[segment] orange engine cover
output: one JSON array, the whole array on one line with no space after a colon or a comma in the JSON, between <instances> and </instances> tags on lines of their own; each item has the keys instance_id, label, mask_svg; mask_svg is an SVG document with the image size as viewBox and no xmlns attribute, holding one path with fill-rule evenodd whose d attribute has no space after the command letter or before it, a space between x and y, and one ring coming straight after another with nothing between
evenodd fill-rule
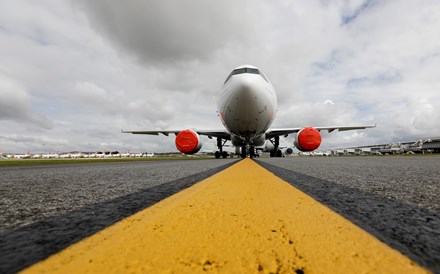
<instances>
[{"instance_id":1,"label":"orange engine cover","mask_svg":"<svg viewBox=\"0 0 440 274\"><path fill-rule=\"evenodd\" d=\"M297 133L296 138L294 144L300 151L312 151L316 149L320 146L321 142L322 139L319 131L314 128L310 127L307 127L302 129Z\"/></svg>"},{"instance_id":2,"label":"orange engine cover","mask_svg":"<svg viewBox=\"0 0 440 274\"><path fill-rule=\"evenodd\" d=\"M181 152L187 154L192 154L196 153L201 149L202 145L201 141L199 136L195 131L187 129L188 130L183 130L177 134L175 141L176 148Z\"/></svg>"}]
</instances>

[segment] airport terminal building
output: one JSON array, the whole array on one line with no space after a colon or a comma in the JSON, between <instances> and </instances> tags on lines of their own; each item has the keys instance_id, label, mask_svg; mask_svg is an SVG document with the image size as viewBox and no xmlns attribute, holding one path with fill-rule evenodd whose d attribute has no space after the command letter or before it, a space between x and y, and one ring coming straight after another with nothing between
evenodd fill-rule
<instances>
[{"instance_id":1,"label":"airport terminal building","mask_svg":"<svg viewBox=\"0 0 440 274\"><path fill-rule=\"evenodd\" d=\"M440 153L440 137L433 137L431 138L426 138L411 142L398 143L375 145L365 146L345 148L339 149L333 149L324 153L326 155L373 155L396 154L409 154L420 153L424 154L431 153Z\"/></svg>"}]
</instances>

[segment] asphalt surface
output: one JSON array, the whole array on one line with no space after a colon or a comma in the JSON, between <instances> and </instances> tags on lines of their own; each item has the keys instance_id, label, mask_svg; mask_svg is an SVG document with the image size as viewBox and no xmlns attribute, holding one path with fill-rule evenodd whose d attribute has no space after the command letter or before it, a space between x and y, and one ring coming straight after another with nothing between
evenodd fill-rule
<instances>
[{"instance_id":1,"label":"asphalt surface","mask_svg":"<svg viewBox=\"0 0 440 274\"><path fill-rule=\"evenodd\" d=\"M17 167L0 167L0 227L0 273L14 273L55 253L80 240L95 233L112 224L160 201L220 171L237 161L229 159L211 160L161 161L110 163Z\"/></svg>"},{"instance_id":2,"label":"asphalt surface","mask_svg":"<svg viewBox=\"0 0 440 274\"><path fill-rule=\"evenodd\" d=\"M400 251L421 265L428 268L436 273L440 273L440 156L424 157L402 157L300 157L279 159L273 158L259 159L258 163L273 173L332 209L372 234L390 246Z\"/></svg>"},{"instance_id":3,"label":"asphalt surface","mask_svg":"<svg viewBox=\"0 0 440 274\"><path fill-rule=\"evenodd\" d=\"M184 178L231 162L230 159L213 160L161 161L148 161L109 163L53 165L48 166L0 167L0 233L15 228L30 224L48 217L61 214L79 208L113 199L166 183L180 178Z\"/></svg>"},{"instance_id":4,"label":"asphalt surface","mask_svg":"<svg viewBox=\"0 0 440 274\"><path fill-rule=\"evenodd\" d=\"M12 273L45 258L78 241L104 228L200 181L233 164L236 160L211 160L138 162L19 167L0 167L0 273ZM440 157L329 157L261 158L256 161L269 170L368 231L389 245L399 250L423 266L440 274Z\"/></svg>"}]
</instances>

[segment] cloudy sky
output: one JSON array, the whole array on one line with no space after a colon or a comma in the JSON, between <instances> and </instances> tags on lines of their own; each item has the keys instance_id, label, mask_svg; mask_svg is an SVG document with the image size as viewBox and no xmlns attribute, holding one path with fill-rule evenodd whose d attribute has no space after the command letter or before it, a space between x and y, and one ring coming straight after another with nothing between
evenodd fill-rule
<instances>
[{"instance_id":1,"label":"cloudy sky","mask_svg":"<svg viewBox=\"0 0 440 274\"><path fill-rule=\"evenodd\" d=\"M23 1L0 1L0 152L38 152L78 150L87 151L103 150L136 151L176 151L173 137L120 134L120 129L180 129L185 128L222 129L216 113L216 103L222 83L233 68L242 64L252 64L264 71L277 91L279 107L273 127L288 127L368 124L378 122L377 128L364 131L325 134L322 148L328 148L404 141L440 135L440 4L439 0L413 1L336 0L332 1L249 1L163 0L159 1L59 0ZM203 137L205 150L214 149L214 141ZM292 137L288 137L282 144L292 144Z\"/></svg>"}]
</instances>

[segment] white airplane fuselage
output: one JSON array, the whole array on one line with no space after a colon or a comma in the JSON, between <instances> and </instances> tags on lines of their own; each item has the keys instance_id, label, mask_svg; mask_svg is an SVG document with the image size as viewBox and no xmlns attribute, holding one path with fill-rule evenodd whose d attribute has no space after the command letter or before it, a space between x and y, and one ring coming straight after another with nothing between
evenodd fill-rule
<instances>
[{"instance_id":1,"label":"white airplane fuselage","mask_svg":"<svg viewBox=\"0 0 440 274\"><path fill-rule=\"evenodd\" d=\"M322 139L320 131L326 130L330 133L336 130L342 131L362 129L375 127L375 125L345 126L295 127L276 129L270 127L276 115L277 109L277 98L273 86L264 74L254 66L244 65L236 68L229 74L222 88L217 107L217 112L226 130L197 130L193 129L173 130L150 130L120 131L125 133L155 135L164 134L162 135L176 134L175 145L180 152L186 154L195 154L202 148L201 135L207 136L211 139L216 137L218 150L214 153L216 158L227 158L229 154L222 149L227 141L231 141L232 145L236 147L236 154L240 154L241 158L258 156L256 150L265 146L269 152L271 157L281 157L285 154L289 154L293 152L291 148L283 151L279 141L281 136L286 137L290 134L296 134L294 142L295 147L301 151L314 151L320 146Z\"/></svg>"},{"instance_id":2,"label":"white airplane fuselage","mask_svg":"<svg viewBox=\"0 0 440 274\"><path fill-rule=\"evenodd\" d=\"M228 78L222 88L222 92L218 104L218 112L221 120L226 129L231 133L231 141L234 146L248 145L257 146L263 145L266 139L265 133L272 123L275 117L277 109L277 100L275 91L272 85L263 74L254 67L250 66L242 66L235 69ZM250 73L245 70L250 70Z\"/></svg>"}]
</instances>

